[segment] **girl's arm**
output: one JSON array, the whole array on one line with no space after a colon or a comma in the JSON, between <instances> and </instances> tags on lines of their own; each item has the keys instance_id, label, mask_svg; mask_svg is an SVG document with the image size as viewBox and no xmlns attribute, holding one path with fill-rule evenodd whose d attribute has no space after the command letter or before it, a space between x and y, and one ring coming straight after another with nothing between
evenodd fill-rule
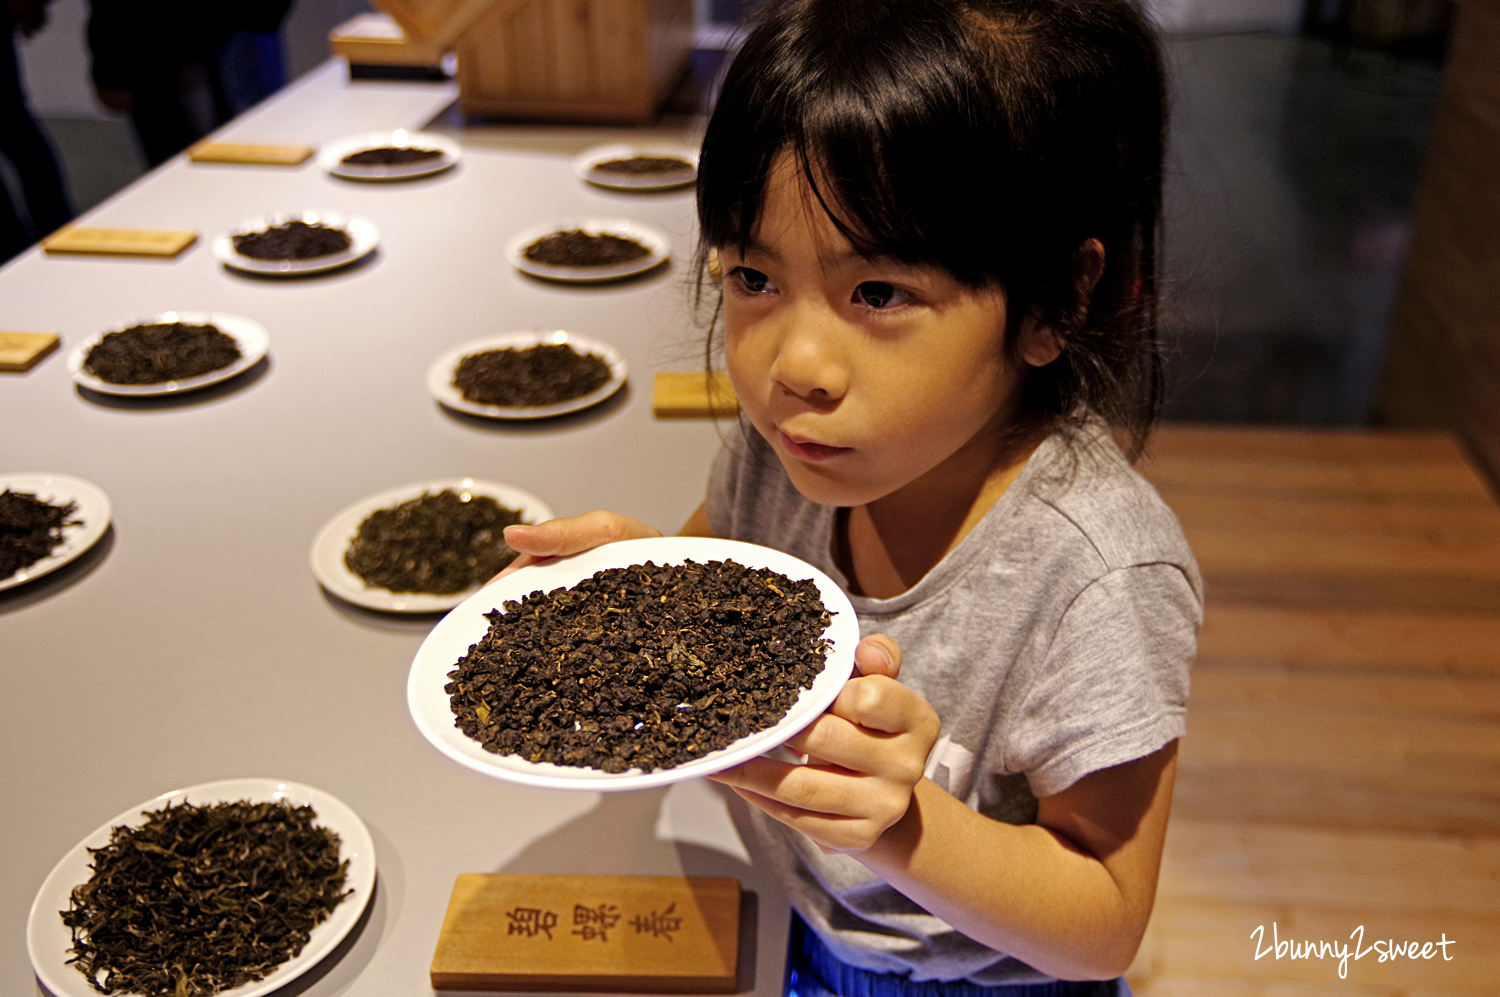
<instances>
[{"instance_id":1,"label":"girl's arm","mask_svg":"<svg viewBox=\"0 0 1500 997\"><path fill-rule=\"evenodd\" d=\"M825 851L849 853L917 903L973 939L1061 979L1105 979L1121 975L1133 959L1151 913L1175 770L1176 741L1144 758L1091 774L1060 793L1041 799L1036 825L1012 826L982 816L921 775L923 766L937 735L937 719L924 699L895 681L900 652L887 637L863 641L856 658L862 675L849 683L832 708L787 745L809 756L809 765L792 765L761 757L713 777L780 821L805 833Z\"/></svg>"}]
</instances>

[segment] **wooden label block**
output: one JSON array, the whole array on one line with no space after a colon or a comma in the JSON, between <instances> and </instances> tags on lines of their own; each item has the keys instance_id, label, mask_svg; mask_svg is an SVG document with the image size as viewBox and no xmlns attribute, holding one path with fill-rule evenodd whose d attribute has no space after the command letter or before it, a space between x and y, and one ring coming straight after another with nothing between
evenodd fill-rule
<instances>
[{"instance_id":1,"label":"wooden label block","mask_svg":"<svg viewBox=\"0 0 1500 997\"><path fill-rule=\"evenodd\" d=\"M59 345L59 336L54 333L10 331L0 331L0 371L21 372L29 370Z\"/></svg>"},{"instance_id":2,"label":"wooden label block","mask_svg":"<svg viewBox=\"0 0 1500 997\"><path fill-rule=\"evenodd\" d=\"M196 232L177 230L124 229L69 226L56 232L44 239L41 245L49 253L62 253L157 256L168 257L175 256L197 239Z\"/></svg>"},{"instance_id":3,"label":"wooden label block","mask_svg":"<svg viewBox=\"0 0 1500 997\"><path fill-rule=\"evenodd\" d=\"M733 878L490 874L463 874L457 878L431 967L431 986L438 989L674 993L732 993L736 988L741 885Z\"/></svg>"},{"instance_id":4,"label":"wooden label block","mask_svg":"<svg viewBox=\"0 0 1500 997\"><path fill-rule=\"evenodd\" d=\"M653 395L653 414L660 418L682 418L733 415L738 409L738 402L726 372L715 372L711 375L701 372L662 372L656 374Z\"/></svg>"},{"instance_id":5,"label":"wooden label block","mask_svg":"<svg viewBox=\"0 0 1500 997\"><path fill-rule=\"evenodd\" d=\"M213 142L196 145L189 151L189 161L196 162L278 165L298 165L312 156L315 151L312 146Z\"/></svg>"}]
</instances>

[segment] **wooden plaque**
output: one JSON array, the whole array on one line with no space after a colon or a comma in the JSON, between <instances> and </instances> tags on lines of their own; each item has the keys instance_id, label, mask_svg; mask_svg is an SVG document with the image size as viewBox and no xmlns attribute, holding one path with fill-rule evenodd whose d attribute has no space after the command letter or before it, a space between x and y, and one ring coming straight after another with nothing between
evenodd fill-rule
<instances>
[{"instance_id":1,"label":"wooden plaque","mask_svg":"<svg viewBox=\"0 0 1500 997\"><path fill-rule=\"evenodd\" d=\"M59 337L56 333L9 331L0 331L0 371L13 372L26 372L59 346Z\"/></svg>"},{"instance_id":2,"label":"wooden plaque","mask_svg":"<svg viewBox=\"0 0 1500 997\"><path fill-rule=\"evenodd\" d=\"M733 415L738 409L738 402L726 372L716 372L711 375L701 372L663 372L656 374L653 393L653 414L660 418L685 418Z\"/></svg>"},{"instance_id":3,"label":"wooden plaque","mask_svg":"<svg viewBox=\"0 0 1500 997\"><path fill-rule=\"evenodd\" d=\"M176 255L196 240L196 232L177 230L124 229L69 226L59 230L42 241L43 249L50 253L129 255L171 257Z\"/></svg>"},{"instance_id":4,"label":"wooden plaque","mask_svg":"<svg viewBox=\"0 0 1500 997\"><path fill-rule=\"evenodd\" d=\"M189 161L196 162L275 165L299 165L314 154L313 147L305 145L289 145L210 142L193 146L189 153Z\"/></svg>"},{"instance_id":5,"label":"wooden plaque","mask_svg":"<svg viewBox=\"0 0 1500 997\"><path fill-rule=\"evenodd\" d=\"M741 885L732 878L490 874L463 874L457 878L431 967L431 985L437 989L673 993L730 993L736 990Z\"/></svg>"}]
</instances>

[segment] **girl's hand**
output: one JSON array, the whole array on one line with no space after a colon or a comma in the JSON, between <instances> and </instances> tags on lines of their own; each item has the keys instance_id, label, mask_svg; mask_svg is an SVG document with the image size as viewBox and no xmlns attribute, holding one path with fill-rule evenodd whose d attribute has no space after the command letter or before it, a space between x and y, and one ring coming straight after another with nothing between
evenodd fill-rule
<instances>
[{"instance_id":1,"label":"girl's hand","mask_svg":"<svg viewBox=\"0 0 1500 997\"><path fill-rule=\"evenodd\" d=\"M939 720L927 701L898 682L901 651L892 639L878 634L860 642L855 654L855 676L847 683L830 709L787 743L788 747L807 756L807 764L797 766L762 756L708 778L731 787L738 795L778 820L806 834L826 852L861 852L872 845L910 809L914 788L923 777L926 760L939 734Z\"/></svg>"},{"instance_id":2,"label":"girl's hand","mask_svg":"<svg viewBox=\"0 0 1500 997\"><path fill-rule=\"evenodd\" d=\"M523 567L557 557L579 553L611 542L630 539L660 537L659 531L645 523L611 512L597 510L577 516L555 519L534 525L516 525L505 527L504 540L520 555L490 581L507 576Z\"/></svg>"}]
</instances>

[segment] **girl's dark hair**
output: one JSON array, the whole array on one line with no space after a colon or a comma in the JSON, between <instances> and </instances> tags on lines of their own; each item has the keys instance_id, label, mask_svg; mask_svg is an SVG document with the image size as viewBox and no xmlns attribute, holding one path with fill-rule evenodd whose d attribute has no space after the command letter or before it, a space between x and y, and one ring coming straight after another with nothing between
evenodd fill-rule
<instances>
[{"instance_id":1,"label":"girl's dark hair","mask_svg":"<svg viewBox=\"0 0 1500 997\"><path fill-rule=\"evenodd\" d=\"M1014 350L1021 321L1033 316L1065 343L1060 359L1027 373L1023 411L1050 423L1099 416L1129 433L1131 457L1138 455L1161 407L1162 375L1157 335L1157 234L1161 201L1165 84L1158 44L1143 16L1129 0L780 0L764 5L754 28L728 69L701 151L697 204L704 249L748 245L753 236L774 158L785 149L794 155L832 221L859 252L944 269L968 288L1001 287L1008 298L1007 341ZM1093 238L1104 247L1104 271L1090 293L1081 249Z\"/></svg>"}]
</instances>

